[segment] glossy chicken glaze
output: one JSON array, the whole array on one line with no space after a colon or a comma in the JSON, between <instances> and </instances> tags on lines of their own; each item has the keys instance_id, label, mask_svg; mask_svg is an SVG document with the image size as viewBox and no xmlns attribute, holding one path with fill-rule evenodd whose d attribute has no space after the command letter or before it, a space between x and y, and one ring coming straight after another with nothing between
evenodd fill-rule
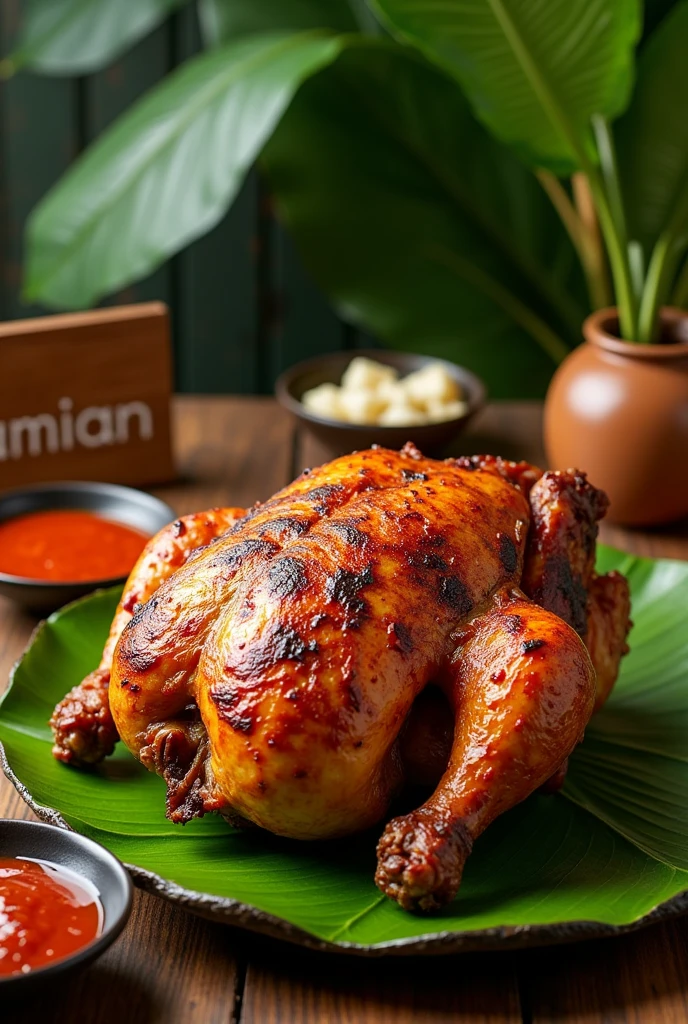
<instances>
[{"instance_id":1,"label":"glossy chicken glaze","mask_svg":"<svg viewBox=\"0 0 688 1024\"><path fill-rule=\"evenodd\" d=\"M213 774L232 808L269 831L302 839L332 837L363 829L379 820L401 780L401 767L394 741L418 693L440 672L452 650L451 631L497 587L520 576L528 512L524 496L495 475L477 475L455 467L425 464L417 479L404 479L405 468L380 452L385 470L397 470L397 479L386 490L361 493L322 518L303 537L291 542L268 566L245 575L234 603L221 617L202 655L194 687L202 717L211 738ZM479 532L469 526L478 518L483 526Z\"/></svg>"},{"instance_id":2,"label":"glossy chicken glaze","mask_svg":"<svg viewBox=\"0 0 688 1024\"><path fill-rule=\"evenodd\" d=\"M187 559L191 553L231 527L246 513L241 508L219 508L187 515L166 526L148 541L130 575L117 608L103 652L99 666L66 696L56 708L50 723L57 739L52 754L64 763L92 764L112 753L119 736L110 711L108 696L112 662L115 648L123 630L132 618L136 608L146 602L159 588Z\"/></svg>"},{"instance_id":3,"label":"glossy chicken glaze","mask_svg":"<svg viewBox=\"0 0 688 1024\"><path fill-rule=\"evenodd\" d=\"M440 784L420 810L389 822L378 847L377 885L408 909L432 910L448 902L459 887L464 862L475 840L495 818L544 784L580 739L594 707L595 675L590 658L578 635L557 616L534 604L515 588L498 590L486 609L453 636L454 652L442 685L454 708L456 725L449 764Z\"/></svg>"},{"instance_id":4,"label":"glossy chicken glaze","mask_svg":"<svg viewBox=\"0 0 688 1024\"><path fill-rule=\"evenodd\" d=\"M155 770L186 774L194 759L197 731L186 719L188 704L197 702L210 743L212 776L194 774L190 784L172 794L171 813L183 820L204 806L226 807L273 832L298 838L325 838L356 831L380 819L401 776L393 744L414 698L451 654L450 632L499 586L519 580L529 515L526 497L496 473L480 473L420 458L414 449L403 453L377 450L346 457L301 478L189 561L141 610L124 632L115 656L110 706L123 741Z\"/></svg>"},{"instance_id":5,"label":"glossy chicken glaze","mask_svg":"<svg viewBox=\"0 0 688 1024\"><path fill-rule=\"evenodd\" d=\"M594 708L605 699L618 671L628 629L628 587L620 574L594 575L596 522L606 511L606 498L575 471L542 474L539 469L486 456L436 462L408 445L400 453L379 449L344 457L303 476L240 518L241 510L215 510L196 535L180 542L176 570L153 549L132 575L103 657L97 696L88 678L57 707L52 721L58 757L76 764L104 757L101 722L110 715L111 747L117 734L167 785L167 814L181 824L208 811L218 811L237 824L252 824L298 839L333 838L363 829L383 818L402 783L416 780L437 788L422 808L388 823L378 847L377 885L408 910L434 910L454 898L472 842L495 817L546 783L551 790L563 781L566 763ZM72 710L85 702L89 710L76 725ZM202 536L210 543L191 553L192 543Z\"/></svg>"}]
</instances>

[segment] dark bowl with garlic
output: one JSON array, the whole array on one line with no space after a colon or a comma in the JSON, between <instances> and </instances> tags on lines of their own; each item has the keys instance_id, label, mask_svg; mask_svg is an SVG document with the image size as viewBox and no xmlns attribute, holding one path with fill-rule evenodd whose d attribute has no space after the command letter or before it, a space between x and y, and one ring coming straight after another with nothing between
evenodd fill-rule
<instances>
[{"instance_id":1,"label":"dark bowl with garlic","mask_svg":"<svg viewBox=\"0 0 688 1024\"><path fill-rule=\"evenodd\" d=\"M411 439L427 456L441 455L483 406L486 399L486 389L481 379L467 369L449 361L416 354L381 350L360 350L353 352L330 353L297 364L283 373L276 382L276 395L281 404L295 415L301 424L335 455L367 448L374 444L397 449Z\"/></svg>"}]
</instances>

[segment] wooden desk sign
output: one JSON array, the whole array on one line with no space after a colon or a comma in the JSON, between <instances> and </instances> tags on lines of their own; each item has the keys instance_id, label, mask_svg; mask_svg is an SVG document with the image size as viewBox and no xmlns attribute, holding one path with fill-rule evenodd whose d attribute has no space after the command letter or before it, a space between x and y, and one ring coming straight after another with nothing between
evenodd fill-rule
<instances>
[{"instance_id":1,"label":"wooden desk sign","mask_svg":"<svg viewBox=\"0 0 688 1024\"><path fill-rule=\"evenodd\" d=\"M63 314L0 324L0 490L25 484L61 480L97 480L129 484L149 484L170 481L174 476L170 434L171 361L168 311L162 303L149 303L73 314Z\"/></svg>"}]
</instances>

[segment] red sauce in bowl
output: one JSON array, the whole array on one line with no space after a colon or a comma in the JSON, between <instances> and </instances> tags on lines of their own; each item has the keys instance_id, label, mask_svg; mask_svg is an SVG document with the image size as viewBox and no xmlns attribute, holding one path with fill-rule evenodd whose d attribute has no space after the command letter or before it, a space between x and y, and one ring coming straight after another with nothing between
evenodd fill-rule
<instances>
[{"instance_id":1,"label":"red sauce in bowl","mask_svg":"<svg viewBox=\"0 0 688 1024\"><path fill-rule=\"evenodd\" d=\"M149 537L131 526L109 520L89 511L68 509L37 512L18 516L0 524L0 572L33 580L63 582L85 582L127 577Z\"/></svg>"},{"instance_id":2,"label":"red sauce in bowl","mask_svg":"<svg viewBox=\"0 0 688 1024\"><path fill-rule=\"evenodd\" d=\"M17 858L0 858L0 976L29 973L33 969L51 964L72 954L95 939L102 932L103 912L95 887L87 880L62 867L48 862Z\"/></svg>"}]
</instances>

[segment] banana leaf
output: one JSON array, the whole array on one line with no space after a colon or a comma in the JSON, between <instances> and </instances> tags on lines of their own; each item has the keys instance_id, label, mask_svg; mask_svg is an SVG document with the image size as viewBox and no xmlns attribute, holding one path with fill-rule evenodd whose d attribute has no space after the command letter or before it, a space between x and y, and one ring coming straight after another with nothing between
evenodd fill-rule
<instances>
[{"instance_id":1,"label":"banana leaf","mask_svg":"<svg viewBox=\"0 0 688 1024\"><path fill-rule=\"evenodd\" d=\"M481 0L468 4L461 0L448 0L430 5L420 0L371 0L371 5L397 36L418 46L429 58L437 61L458 79L478 116L497 138L513 146L527 162L563 175L598 160L590 125L593 114L613 118L624 110L630 97L634 73L634 48L640 36L642 15L640 0L549 0L545 4L516 0Z\"/></svg>"},{"instance_id":2,"label":"banana leaf","mask_svg":"<svg viewBox=\"0 0 688 1024\"><path fill-rule=\"evenodd\" d=\"M7 771L45 818L65 824L97 840L121 857L145 885L202 910L205 902L183 890L207 894L206 911L213 912L213 898L237 901L235 921L289 937L357 951L443 950L459 939L504 945L520 935L539 942L635 927L644 920L685 909L688 880L688 563L636 558L600 547L599 569L618 568L628 576L632 588L634 625L619 681L607 706L591 722L584 741L573 756L564 793L554 796L535 795L497 821L475 845L457 900L434 918L411 916L379 894L373 883L376 832L333 843L301 843L278 838L258 830L238 832L212 816L181 828L164 818L164 786L121 747L105 764L89 772L76 771L52 760L48 720L54 703L97 663L119 592L101 591L54 614L38 631L16 669L0 709L0 734Z\"/></svg>"},{"instance_id":3,"label":"banana leaf","mask_svg":"<svg viewBox=\"0 0 688 1024\"><path fill-rule=\"evenodd\" d=\"M194 57L143 96L81 156L32 212L27 228L26 296L59 307L84 307L158 267L167 258L215 226L231 204L252 165L303 80L336 58L344 44L340 38L320 32L282 33L248 36Z\"/></svg>"}]
</instances>

